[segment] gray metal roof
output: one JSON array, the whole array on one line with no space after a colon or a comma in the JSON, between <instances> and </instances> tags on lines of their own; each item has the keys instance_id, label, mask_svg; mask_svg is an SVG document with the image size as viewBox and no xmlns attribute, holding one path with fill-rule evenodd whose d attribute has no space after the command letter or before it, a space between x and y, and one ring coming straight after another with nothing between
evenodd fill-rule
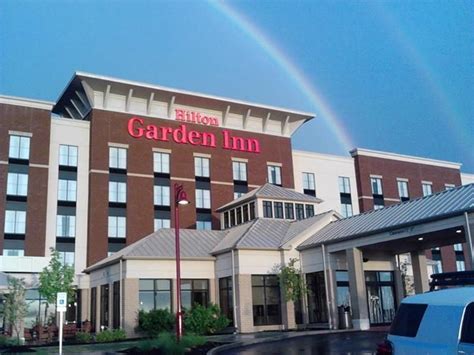
<instances>
[{"instance_id":1,"label":"gray metal roof","mask_svg":"<svg viewBox=\"0 0 474 355\"><path fill-rule=\"evenodd\" d=\"M390 206L377 210L371 211L333 222L328 225L317 232L300 245L297 249L304 249L324 244L328 244L395 229L439 219L474 211L474 184L470 184L447 190L421 198Z\"/></svg>"},{"instance_id":2,"label":"gray metal roof","mask_svg":"<svg viewBox=\"0 0 474 355\"><path fill-rule=\"evenodd\" d=\"M296 202L321 203L323 201L316 197L297 192L293 189L286 188L278 186L268 183L267 183L253 190L230 202L218 208L217 211L222 211L234 206L240 205L240 204L254 199L255 198L266 198L276 200L280 200Z\"/></svg>"}]
</instances>

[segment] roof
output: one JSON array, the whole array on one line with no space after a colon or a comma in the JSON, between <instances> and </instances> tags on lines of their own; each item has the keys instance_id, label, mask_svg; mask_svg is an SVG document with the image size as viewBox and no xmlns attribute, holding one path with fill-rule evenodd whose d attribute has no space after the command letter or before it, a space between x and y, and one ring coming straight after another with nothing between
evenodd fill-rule
<instances>
[{"instance_id":1,"label":"roof","mask_svg":"<svg viewBox=\"0 0 474 355\"><path fill-rule=\"evenodd\" d=\"M51 111L54 104L53 102L46 101L27 98L19 97L12 96L0 95L0 103L2 104L6 104L34 108L46 110Z\"/></svg>"},{"instance_id":2,"label":"roof","mask_svg":"<svg viewBox=\"0 0 474 355\"><path fill-rule=\"evenodd\" d=\"M458 288L453 288L430 292L409 297L406 298L401 302L406 303L410 303L435 305L458 306L465 306L474 301L474 287L460 287Z\"/></svg>"},{"instance_id":3,"label":"roof","mask_svg":"<svg viewBox=\"0 0 474 355\"><path fill-rule=\"evenodd\" d=\"M274 200L280 200L296 202L321 203L322 201L321 199L295 191L294 189L286 188L278 186L268 183L267 183L251 191L228 203L222 206L217 209L218 212L225 210L231 207L236 206L248 201L252 200L256 198L266 198Z\"/></svg>"},{"instance_id":4,"label":"roof","mask_svg":"<svg viewBox=\"0 0 474 355\"><path fill-rule=\"evenodd\" d=\"M409 226L462 214L465 212L470 212L474 211L474 184L462 186L417 199L389 206L378 210L374 210L330 223L301 244L298 249L305 249L325 244L335 243L341 241L360 237Z\"/></svg>"}]
</instances>

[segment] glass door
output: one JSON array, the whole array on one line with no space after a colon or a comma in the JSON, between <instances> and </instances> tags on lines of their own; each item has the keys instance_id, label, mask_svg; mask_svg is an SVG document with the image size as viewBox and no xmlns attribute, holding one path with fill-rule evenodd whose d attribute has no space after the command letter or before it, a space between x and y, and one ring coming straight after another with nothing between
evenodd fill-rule
<instances>
[{"instance_id":1,"label":"glass door","mask_svg":"<svg viewBox=\"0 0 474 355\"><path fill-rule=\"evenodd\" d=\"M326 298L325 284L324 273L322 270L321 272L311 273L306 275L306 281L308 289L308 303L309 323L328 323L327 307Z\"/></svg>"},{"instance_id":2,"label":"glass door","mask_svg":"<svg viewBox=\"0 0 474 355\"><path fill-rule=\"evenodd\" d=\"M393 272L389 271L366 271L365 274L367 293L368 304L370 323L375 325L380 324L387 324L391 323L395 315L395 310L394 283Z\"/></svg>"}]
</instances>

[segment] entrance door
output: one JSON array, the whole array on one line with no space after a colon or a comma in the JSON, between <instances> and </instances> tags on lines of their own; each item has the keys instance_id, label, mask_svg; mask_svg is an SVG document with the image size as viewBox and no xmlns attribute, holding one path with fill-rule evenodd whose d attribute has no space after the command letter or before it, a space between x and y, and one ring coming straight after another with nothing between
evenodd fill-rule
<instances>
[{"instance_id":1,"label":"entrance door","mask_svg":"<svg viewBox=\"0 0 474 355\"><path fill-rule=\"evenodd\" d=\"M370 323L374 325L387 324L391 323L395 315L394 279L393 272L387 271L366 271L365 274L367 293L368 304Z\"/></svg>"},{"instance_id":2,"label":"entrance door","mask_svg":"<svg viewBox=\"0 0 474 355\"><path fill-rule=\"evenodd\" d=\"M306 281L308 289L308 301L309 323L328 323L327 307L326 298L325 284L324 273L322 270L321 272L311 273L306 275Z\"/></svg>"}]
</instances>

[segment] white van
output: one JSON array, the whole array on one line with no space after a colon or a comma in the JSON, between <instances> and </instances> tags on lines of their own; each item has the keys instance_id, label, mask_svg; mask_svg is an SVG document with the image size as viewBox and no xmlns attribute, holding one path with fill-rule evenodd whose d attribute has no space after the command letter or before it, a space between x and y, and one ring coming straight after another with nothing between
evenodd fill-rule
<instances>
[{"instance_id":1,"label":"white van","mask_svg":"<svg viewBox=\"0 0 474 355\"><path fill-rule=\"evenodd\" d=\"M402 302L393 321L386 341L378 347L377 354L411 355L416 354L470 354L474 354L474 287L459 287L421 294L406 298Z\"/></svg>"}]
</instances>

